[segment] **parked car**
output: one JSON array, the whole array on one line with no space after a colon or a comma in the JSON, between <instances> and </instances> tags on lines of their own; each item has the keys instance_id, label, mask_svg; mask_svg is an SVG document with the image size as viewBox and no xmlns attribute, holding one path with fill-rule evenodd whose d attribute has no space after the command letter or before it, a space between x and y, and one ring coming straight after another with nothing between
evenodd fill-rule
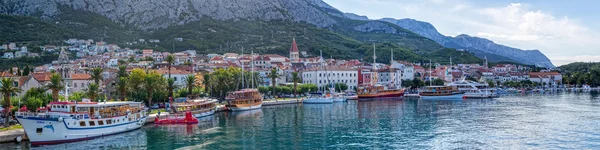
<instances>
[{"instance_id":1,"label":"parked car","mask_svg":"<svg viewBox=\"0 0 600 150\"><path fill-rule=\"evenodd\" d=\"M153 109L158 109L159 108L159 104L154 104L150 107Z\"/></svg>"}]
</instances>

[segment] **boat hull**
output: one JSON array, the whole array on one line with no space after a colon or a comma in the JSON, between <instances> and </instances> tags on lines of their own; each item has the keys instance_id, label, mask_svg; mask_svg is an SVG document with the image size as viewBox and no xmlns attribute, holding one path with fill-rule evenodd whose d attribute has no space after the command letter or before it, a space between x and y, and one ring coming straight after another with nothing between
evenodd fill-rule
<instances>
[{"instance_id":1,"label":"boat hull","mask_svg":"<svg viewBox=\"0 0 600 150\"><path fill-rule=\"evenodd\" d=\"M333 103L333 99L331 98L306 98L308 99L304 99L303 102L305 104L329 104Z\"/></svg>"},{"instance_id":2,"label":"boat hull","mask_svg":"<svg viewBox=\"0 0 600 150\"><path fill-rule=\"evenodd\" d=\"M130 121L124 121L129 119L125 116L120 117L103 119L65 119L61 121L57 120L51 120L35 118L29 118L19 117L17 118L23 127L32 145L48 145L81 141L117 134L139 129L146 123L146 117L137 118ZM79 127L79 123L82 121L86 123L90 121L97 121L100 120L124 120L110 124L108 124L91 126L87 125L87 127Z\"/></svg>"},{"instance_id":3,"label":"boat hull","mask_svg":"<svg viewBox=\"0 0 600 150\"><path fill-rule=\"evenodd\" d=\"M432 96L428 96L420 95L420 98L423 100L462 100L464 96L464 94L455 94L451 95L446 95Z\"/></svg>"},{"instance_id":4,"label":"boat hull","mask_svg":"<svg viewBox=\"0 0 600 150\"><path fill-rule=\"evenodd\" d=\"M214 115L215 111L216 110L209 110L211 111L204 112L200 112L194 113L194 114L193 116L197 118L199 118L209 116Z\"/></svg>"},{"instance_id":5,"label":"boat hull","mask_svg":"<svg viewBox=\"0 0 600 150\"><path fill-rule=\"evenodd\" d=\"M360 99L368 99L385 98L391 98L404 97L404 92L399 92L397 93L389 93L373 94L359 94L358 97Z\"/></svg>"},{"instance_id":6,"label":"boat hull","mask_svg":"<svg viewBox=\"0 0 600 150\"><path fill-rule=\"evenodd\" d=\"M249 110L260 109L262 106L262 101L260 104L256 105L251 105L239 107L228 107L229 110L234 111L244 111Z\"/></svg>"},{"instance_id":7,"label":"boat hull","mask_svg":"<svg viewBox=\"0 0 600 150\"><path fill-rule=\"evenodd\" d=\"M346 98L344 97L339 97L337 98L332 98L334 102L345 102L346 100Z\"/></svg>"},{"instance_id":8,"label":"boat hull","mask_svg":"<svg viewBox=\"0 0 600 150\"><path fill-rule=\"evenodd\" d=\"M353 95L355 96L346 96L345 98L348 100L358 100L359 99L357 95Z\"/></svg>"}]
</instances>

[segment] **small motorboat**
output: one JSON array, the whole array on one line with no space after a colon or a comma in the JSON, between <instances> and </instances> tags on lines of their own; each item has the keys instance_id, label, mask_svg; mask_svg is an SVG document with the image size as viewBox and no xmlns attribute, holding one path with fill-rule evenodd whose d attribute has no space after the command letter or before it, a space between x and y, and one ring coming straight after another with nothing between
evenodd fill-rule
<instances>
[{"instance_id":1,"label":"small motorboat","mask_svg":"<svg viewBox=\"0 0 600 150\"><path fill-rule=\"evenodd\" d=\"M167 116L167 118L163 119L155 118L155 124L196 124L199 122L198 119L193 116L191 111L186 111L184 116L183 117L179 115L176 114Z\"/></svg>"}]
</instances>

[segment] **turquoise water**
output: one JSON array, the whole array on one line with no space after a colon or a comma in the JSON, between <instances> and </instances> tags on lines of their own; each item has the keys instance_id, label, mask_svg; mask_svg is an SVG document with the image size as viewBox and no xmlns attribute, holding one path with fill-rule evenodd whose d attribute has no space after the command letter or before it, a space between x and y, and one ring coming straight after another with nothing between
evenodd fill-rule
<instances>
[{"instance_id":1,"label":"turquoise water","mask_svg":"<svg viewBox=\"0 0 600 150\"><path fill-rule=\"evenodd\" d=\"M600 99L597 94L578 94L566 93L559 94L507 96L495 99L444 101L433 101L406 99L402 100L380 100L361 102L353 101L331 104L324 104L267 106L261 110L249 111L238 113L224 112L202 119L199 125L156 126L149 125L140 130L94 140L50 146L34 147L36 149L362 149L366 148L389 149L600 149ZM21 144L2 144L0 148L30 148L26 142Z\"/></svg>"}]
</instances>

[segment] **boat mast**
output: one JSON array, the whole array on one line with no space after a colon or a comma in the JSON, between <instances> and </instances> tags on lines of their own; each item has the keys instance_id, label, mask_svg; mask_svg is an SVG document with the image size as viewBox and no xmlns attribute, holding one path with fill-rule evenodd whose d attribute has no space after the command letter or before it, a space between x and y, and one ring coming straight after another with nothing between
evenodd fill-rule
<instances>
[{"instance_id":1,"label":"boat mast","mask_svg":"<svg viewBox=\"0 0 600 150\"><path fill-rule=\"evenodd\" d=\"M242 75L242 89L246 88L245 87L244 82L245 81L244 74L244 65L243 61L241 61ZM244 51L243 53L244 49L242 46L242 52L241 55L243 59Z\"/></svg>"},{"instance_id":2,"label":"boat mast","mask_svg":"<svg viewBox=\"0 0 600 150\"><path fill-rule=\"evenodd\" d=\"M432 79L431 81L432 69L431 71L432 65L431 60L430 58L429 69L429 78L430 86L432 86Z\"/></svg>"},{"instance_id":3,"label":"boat mast","mask_svg":"<svg viewBox=\"0 0 600 150\"><path fill-rule=\"evenodd\" d=\"M251 73L250 71L251 75L251 80L252 84L251 82L251 87L254 88L254 75L253 71L254 71L253 54L253 50L251 50L251 56L250 54L251 59L251 63L250 61L251 67Z\"/></svg>"}]
</instances>

